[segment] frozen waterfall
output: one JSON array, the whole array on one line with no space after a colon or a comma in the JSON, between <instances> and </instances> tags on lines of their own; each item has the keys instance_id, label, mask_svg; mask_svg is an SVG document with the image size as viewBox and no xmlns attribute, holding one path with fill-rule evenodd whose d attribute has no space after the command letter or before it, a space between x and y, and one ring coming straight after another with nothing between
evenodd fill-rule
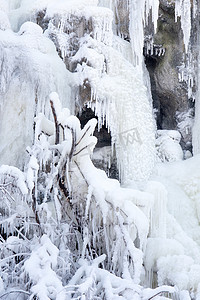
<instances>
[{"instance_id":1,"label":"frozen waterfall","mask_svg":"<svg viewBox=\"0 0 200 300\"><path fill-rule=\"evenodd\" d=\"M78 1L66 5L64 1L54 2L19 1L11 4L7 9L12 28L19 33L3 31L1 40L3 68L1 72L3 94L5 99L4 110L10 111L9 118L13 119L14 115L12 101L18 106L24 105L19 113L18 126L4 120L5 114L1 117L1 135L3 142L1 148L1 162L8 163L16 165L18 160L16 156L23 150L16 151L15 145L18 149L25 146L23 140L30 144L33 137L32 121L36 110L46 110L44 100L51 90L58 92L63 103L73 111L74 106L73 93L73 85L81 86L87 79L91 87L91 100L87 105L93 107L99 121L99 129L105 121L111 133L113 148L116 152L118 165L122 182L134 180L139 181L147 180L154 166L155 154L155 127L152 108L147 72L144 66L142 51L143 45L143 22L147 22L147 17L151 8L152 9L155 28L158 14L158 1L148 2L144 1L137 5L134 1L126 4L129 11L131 44L113 34L112 23L113 14L109 9L96 6L98 1L86 1L82 3ZM64 31L68 21L70 27L76 26L70 20L73 14L92 21L94 35L92 39L87 32L80 40L80 48L72 58L77 64L77 73L71 74L66 70L62 61L56 54L54 46L45 36L57 34L60 42L69 42ZM39 31L39 27L30 24L20 25L26 21L36 20L37 12L42 9L46 9L46 17L56 21L58 18L64 22L60 24L58 34L50 22L45 34ZM9 50L15 53L16 57L11 63L9 60ZM21 82L16 84L17 76L12 76L13 72L18 72ZM19 92L19 85L28 82L29 87L21 87ZM82 64L83 57L87 57L88 64ZM113 11L117 9L117 3L112 5ZM64 58L66 51L60 46ZM24 125L27 129L25 137L23 131ZM9 36L7 44L3 41Z\"/></svg>"},{"instance_id":2,"label":"frozen waterfall","mask_svg":"<svg viewBox=\"0 0 200 300\"><path fill-rule=\"evenodd\" d=\"M0 197L0 229L3 233L0 242L3 250L1 259L3 264L0 270L0 298L5 296L4 282L10 282L6 272L14 272L7 262L7 252L15 260L15 251L21 255L23 271L19 280L26 282L26 277L30 276L28 296L41 299L78 299L93 300L104 293L105 299L140 300L157 299L200 300L200 172L198 166L200 162L200 90L198 85L200 76L199 37L199 3L194 0L0 0ZM176 111L176 118L181 120L175 129L156 128L155 110L151 92L153 85L159 85L159 81L154 82L147 68L147 59L151 64L151 70L160 63L158 71L153 79L167 73L169 64L162 66L162 57L167 53L174 62L180 53L172 54L166 46L154 43L154 38L160 29L167 35L166 20L159 9L163 5L170 16L170 22L177 22L181 38L182 64L170 79L184 82L184 88L188 97L188 111ZM115 166L119 174L119 180L109 178L104 171L96 168L90 157L97 142L93 134L96 125L99 132L103 128L111 140L111 145L99 150L100 156L105 151L105 157L111 155L117 161ZM181 148L182 133L192 127L193 158L189 150ZM82 125L78 118L85 111L95 118ZM189 102L195 98L195 112L194 123ZM166 107L171 108L170 96L166 95ZM27 241L26 232L31 234L31 247ZM68 249L68 240L72 249L78 250L75 254ZM35 231L39 238L34 245ZM163 22L159 29L159 17ZM190 35L196 31L197 38ZM4 237L6 231L10 236ZM144 43L146 37L147 50ZM166 297L159 295L164 292ZM168 82L162 82L164 87Z\"/></svg>"}]
</instances>

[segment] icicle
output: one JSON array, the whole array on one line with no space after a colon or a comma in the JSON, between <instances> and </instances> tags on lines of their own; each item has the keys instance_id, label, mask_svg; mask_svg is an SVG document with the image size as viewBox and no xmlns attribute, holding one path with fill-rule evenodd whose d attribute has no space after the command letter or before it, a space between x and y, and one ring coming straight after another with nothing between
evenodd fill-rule
<instances>
[{"instance_id":1,"label":"icicle","mask_svg":"<svg viewBox=\"0 0 200 300\"><path fill-rule=\"evenodd\" d=\"M161 183L155 182L150 181L147 186L147 192L152 193L154 196L154 204L152 210L152 217L151 215L152 220L150 232L150 236L153 237L157 237L166 238L166 221L167 201L167 192L165 188Z\"/></svg>"},{"instance_id":2,"label":"icicle","mask_svg":"<svg viewBox=\"0 0 200 300\"><path fill-rule=\"evenodd\" d=\"M158 12L159 4L159 0L149 0L151 1L143 0L138 1L136 0L129 0L129 8L130 12L129 19L129 32L131 40L131 44L133 53L133 57L135 57L135 64L137 65L141 65L143 60L143 55L144 33L144 28L148 23L148 17L151 9L152 11L152 21L154 25L154 32L156 33L157 28Z\"/></svg>"},{"instance_id":3,"label":"icicle","mask_svg":"<svg viewBox=\"0 0 200 300\"><path fill-rule=\"evenodd\" d=\"M177 17L180 17L181 19L181 26L183 33L185 48L186 54L188 51L188 47L190 38L191 24L191 0L176 0L175 3L175 20L177 23Z\"/></svg>"}]
</instances>

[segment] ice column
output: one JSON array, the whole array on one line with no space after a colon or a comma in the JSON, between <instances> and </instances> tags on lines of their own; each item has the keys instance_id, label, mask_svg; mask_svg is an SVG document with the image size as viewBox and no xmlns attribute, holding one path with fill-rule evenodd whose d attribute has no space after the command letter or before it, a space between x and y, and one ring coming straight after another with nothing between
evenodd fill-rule
<instances>
[{"instance_id":1,"label":"ice column","mask_svg":"<svg viewBox=\"0 0 200 300\"><path fill-rule=\"evenodd\" d=\"M177 21L177 17L180 17L181 19L181 29L182 27L184 41L185 49L186 53L188 51L189 39L190 39L191 23L191 0L176 0L175 3L175 21Z\"/></svg>"},{"instance_id":2,"label":"ice column","mask_svg":"<svg viewBox=\"0 0 200 300\"><path fill-rule=\"evenodd\" d=\"M154 195L154 204L152 210L151 218L150 237L155 237L166 238L166 222L167 202L167 193L166 189L162 184L158 182L150 181L147 186L147 190L146 191Z\"/></svg>"}]
</instances>

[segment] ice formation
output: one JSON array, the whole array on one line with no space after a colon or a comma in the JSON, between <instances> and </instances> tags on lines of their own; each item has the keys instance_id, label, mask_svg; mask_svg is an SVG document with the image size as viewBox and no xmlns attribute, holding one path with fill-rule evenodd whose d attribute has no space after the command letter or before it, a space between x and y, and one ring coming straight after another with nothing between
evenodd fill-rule
<instances>
[{"instance_id":1,"label":"ice formation","mask_svg":"<svg viewBox=\"0 0 200 300\"><path fill-rule=\"evenodd\" d=\"M45 104L46 92L54 90L60 93L60 97L64 103L68 104L69 108L72 107L70 103L71 90L69 86L70 82L68 71L65 68L64 64L56 52L55 47L51 41L43 36L41 28L37 25L28 21L22 25L19 33L14 33L9 29L1 30L0 35L0 57L1 61L0 80L1 101L0 106L0 137L1 141L0 150L0 159L1 163L17 165L22 166L24 161L23 157L24 145L26 143L30 145L33 139L33 119L38 110L44 111L48 109Z\"/></svg>"},{"instance_id":2,"label":"ice formation","mask_svg":"<svg viewBox=\"0 0 200 300\"><path fill-rule=\"evenodd\" d=\"M162 161L169 161L169 162L173 161L182 160L183 158L183 151L180 145L181 135L178 131L174 130L157 130L157 135L156 144L157 154L158 158Z\"/></svg>"},{"instance_id":3,"label":"ice formation","mask_svg":"<svg viewBox=\"0 0 200 300\"><path fill-rule=\"evenodd\" d=\"M155 179L163 184L168 191L167 204L166 227L167 225L167 239L152 239L148 240L146 256L149 257L154 256L153 261L147 258L148 263L152 262L155 266L149 266L150 270L152 268L158 272L158 280L160 284L167 281L170 282L174 282L180 289L187 290L191 289L194 293L198 293L199 289L199 281L191 279L196 275L198 279L199 259L199 207L198 203L199 177L199 171L196 167L199 160L199 155L187 160L168 164L162 164L158 165Z\"/></svg>"},{"instance_id":4,"label":"ice formation","mask_svg":"<svg viewBox=\"0 0 200 300\"><path fill-rule=\"evenodd\" d=\"M62 283L58 278L55 272L51 269L55 269L57 264L58 250L56 246L52 244L49 238L45 235L43 235L40 242L40 245L37 245L33 251L30 257L24 264L25 270L33 282L35 284L31 287L33 294L37 295L39 299L46 299L54 297L61 300L65 298L65 292Z\"/></svg>"},{"instance_id":5,"label":"ice formation","mask_svg":"<svg viewBox=\"0 0 200 300\"><path fill-rule=\"evenodd\" d=\"M86 81L91 87L91 101L88 105L94 108L99 121L99 129L104 121L111 132L112 138L112 142L115 147L121 179L124 182L134 179L140 181L148 178L154 165L154 138L155 132L154 121L152 117L152 107L149 98L149 91L145 86L146 83L143 77L141 48L135 49L127 42L120 39L112 34L112 15L108 9L97 8L92 10L93 14L94 37L92 39L89 34L80 39L80 44L79 49L71 60L78 64L76 76L77 78L77 85L83 85ZM65 10L61 15L61 20L66 15ZM123 118L125 110L128 117ZM55 11L51 17L57 17ZM95 20L95 13L99 17ZM146 114L139 114L142 110ZM143 26L141 20L140 30ZM87 62L82 63L86 57ZM134 66L137 60L138 65ZM135 115L134 119L130 116ZM133 171L137 169L137 173Z\"/></svg>"},{"instance_id":6,"label":"ice formation","mask_svg":"<svg viewBox=\"0 0 200 300\"><path fill-rule=\"evenodd\" d=\"M191 24L191 1L189 0L176 0L175 3L175 19L177 22L177 17L180 17L181 19L181 27L183 32L185 49L186 53L188 50L189 42L190 38ZM195 1L192 1L194 4L195 6Z\"/></svg>"},{"instance_id":7,"label":"ice formation","mask_svg":"<svg viewBox=\"0 0 200 300\"><path fill-rule=\"evenodd\" d=\"M150 299L162 291L175 294L174 299L199 299L200 291L200 232L199 228L200 214L199 196L200 192L200 175L196 166L200 163L199 154L183 162L183 152L180 145L180 134L176 131L156 131L152 107L149 78L143 59L144 27L151 15L156 33L159 0L126 0L123 5L127 11L130 43L125 38L113 21L113 16L118 17L120 1L102 0L58 0L24 0L6 1L0 0L0 91L1 95L0 110L0 166L0 194L6 203L6 209L0 207L7 217L0 222L4 232L11 234L17 229L22 245L21 254L28 247L30 256L24 265L26 274L32 282L31 293L42 299L63 299L73 297L93 299L92 291L95 284L106 291L106 299L130 299L134 295L135 299ZM64 276L61 269L67 270L67 263L72 259L65 248L65 234L60 240L61 232L70 235L68 224L62 224L62 216L63 212L59 197L59 186L66 195L68 201L75 196L85 201L81 206L75 200L71 205L79 211L84 212L81 251L78 255L83 258L99 244L103 247L92 253L93 258L101 254L100 249L106 253L92 261L80 260L80 268L76 267L71 281L63 283L56 274L58 263L58 248L51 243L52 238L60 249L60 263L57 274ZM104 172L95 168L90 160L90 156L96 144L96 138L92 135L97 121L92 119L81 129L79 120L70 114L83 105L93 108L97 117L99 130L105 123L112 136L112 152L116 154L122 187L117 180L108 179ZM43 230L56 229L49 231L49 237L43 235L34 248L30 248L23 233L16 228L28 218L32 219L35 214L38 228L40 217L43 223ZM189 52L191 24L191 0L175 0L175 18L180 17L184 39L185 51ZM193 143L194 155L200 152L199 131L199 99L197 99L195 123L193 129ZM11 237L4 241L0 241L5 256L16 249L18 240ZM23 169L25 162L24 156L26 145L30 158L23 173L14 167L4 166L9 163ZM29 197L40 200L43 196L43 203L33 203L31 208L21 204ZM90 92L82 104L79 93L80 89ZM0 293L4 293L3 281L7 280L5 271L2 280L0 276ZM189 120L187 125L180 123L180 132L193 126ZM142 285L150 287L165 285L154 290L143 289ZM114 275L101 267L105 265L109 266ZM8 264L3 260L1 266L7 270ZM32 230L33 223L29 228L23 227L24 231ZM80 185L85 187L74 191L75 187ZM166 285L177 285L178 291L171 287ZM67 185L67 194L62 179ZM61 169L62 175L60 179L58 175ZM53 204L48 200L53 196ZM11 183L13 188L6 190ZM16 222L17 215L21 221ZM159 162L156 161L156 150ZM60 185L56 187L56 179ZM16 204L11 205L15 198ZM30 147L34 141L34 148ZM158 296L157 299L166 299ZM53 117L50 113L52 107Z\"/></svg>"},{"instance_id":8,"label":"ice formation","mask_svg":"<svg viewBox=\"0 0 200 300\"><path fill-rule=\"evenodd\" d=\"M71 59L78 65L75 79L77 87L88 81L91 87L91 106L95 106L95 111L99 121L99 129L105 121L112 134L112 141L115 146L122 181L135 180L139 181L148 179L154 164L155 153L154 146L155 127L152 112L152 106L149 100L149 91L146 87L146 76L142 74L144 68L142 55L143 21L152 7L153 17L156 25L158 0L151 3L143 1L138 8L134 3L126 3L130 10L130 19L131 45L112 34L112 13L110 9L102 7L97 7L97 1L76 2L68 1L66 6L65 0L57 2L37 1L22 1L13 6L8 13L12 27L15 31L19 31L20 38L26 35L26 45L33 45L44 54L49 51L51 43L42 41L43 36L36 25L23 22L36 18L38 12L45 9L45 18L56 21L50 23L45 33L46 37L57 33L62 57L69 53L63 42L67 41L65 30L68 26L73 28L69 21L74 15L78 18L85 18L87 23L91 20L93 28L93 37L86 33L83 37L80 36L79 49ZM58 64L56 60L50 60L57 65L47 70L44 61L39 65L37 60L40 55L36 56L36 72L29 74L32 84L30 93L27 97L31 103L38 102L38 107L45 104L40 104L41 91L49 94L48 86L58 92L64 103L68 103L68 107L73 106L69 101L70 91L64 83L69 82L67 71L61 66L62 62ZM131 23L132 14L141 14L141 19L137 18L139 24ZM30 119L34 112L28 109L29 116L24 119ZM35 74L46 74L41 78L35 79ZM54 27L59 17L59 28ZM36 85L36 79L39 85L45 84L44 88ZM51 73L54 68L62 71ZM134 34L138 29L142 36ZM31 133L28 133L26 139L31 139ZM5 164L6 155L1 157ZM29 128L27 132L32 130L31 126L24 125ZM135 41L136 37L140 37L141 41ZM6 152L5 142L2 151ZM15 156L11 162L18 161ZM87 57L87 62L83 63L85 57ZM36 99L31 100L30 94ZM33 39L37 34L37 41ZM54 50L52 44L52 56ZM37 70L38 65L41 71ZM9 146L11 152L11 142ZM24 74L28 74L27 70ZM122 117L126 114L126 118Z\"/></svg>"}]
</instances>

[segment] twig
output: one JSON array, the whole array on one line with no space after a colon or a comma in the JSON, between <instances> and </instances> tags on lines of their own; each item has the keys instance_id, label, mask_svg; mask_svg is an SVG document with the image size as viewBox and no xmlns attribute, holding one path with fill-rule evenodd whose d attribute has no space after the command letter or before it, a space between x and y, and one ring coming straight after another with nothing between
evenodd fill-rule
<instances>
[{"instance_id":1,"label":"twig","mask_svg":"<svg viewBox=\"0 0 200 300\"><path fill-rule=\"evenodd\" d=\"M71 130L72 138L72 144L71 149L69 155L69 161L71 161L75 147L75 134L73 128L70 128L68 125L67 128Z\"/></svg>"},{"instance_id":2,"label":"twig","mask_svg":"<svg viewBox=\"0 0 200 300\"><path fill-rule=\"evenodd\" d=\"M50 100L50 103L54 119L56 132L55 143L55 144L59 144L59 132L60 134L59 129L59 125L58 123L56 111L52 100Z\"/></svg>"},{"instance_id":3,"label":"twig","mask_svg":"<svg viewBox=\"0 0 200 300\"><path fill-rule=\"evenodd\" d=\"M75 145L76 146L79 144L86 134L90 128L92 126L89 126L84 133L80 139Z\"/></svg>"},{"instance_id":4,"label":"twig","mask_svg":"<svg viewBox=\"0 0 200 300\"><path fill-rule=\"evenodd\" d=\"M4 188L9 185L10 185L14 184L11 182L7 182L9 183L0 184L0 188L4 187L2 188Z\"/></svg>"},{"instance_id":5,"label":"twig","mask_svg":"<svg viewBox=\"0 0 200 300\"><path fill-rule=\"evenodd\" d=\"M22 238L28 242L30 241L26 238L26 236L22 234L20 230L18 230L14 225L14 229L18 232L18 234L22 236ZM21 229L22 229L22 228L21 227Z\"/></svg>"},{"instance_id":6,"label":"twig","mask_svg":"<svg viewBox=\"0 0 200 300\"><path fill-rule=\"evenodd\" d=\"M5 259L1 259L1 263L12 258L19 256L29 256L32 254L28 253L19 253L11 255L8 257L3 258Z\"/></svg>"},{"instance_id":7,"label":"twig","mask_svg":"<svg viewBox=\"0 0 200 300\"><path fill-rule=\"evenodd\" d=\"M85 181L87 185L88 187L89 185L89 184L86 179L79 166L77 162L75 160L74 162L76 165L80 173Z\"/></svg>"},{"instance_id":8,"label":"twig","mask_svg":"<svg viewBox=\"0 0 200 300\"><path fill-rule=\"evenodd\" d=\"M7 295L11 293L23 293L29 296L31 295L29 292L21 290L13 290L15 291L10 291L5 293L0 296L0 299Z\"/></svg>"},{"instance_id":9,"label":"twig","mask_svg":"<svg viewBox=\"0 0 200 300\"><path fill-rule=\"evenodd\" d=\"M15 201L15 200L11 195L4 187L0 187L0 190L6 197L6 193L9 198L10 196L10 198L14 203ZM8 199L8 198L7 197L7 199Z\"/></svg>"},{"instance_id":10,"label":"twig","mask_svg":"<svg viewBox=\"0 0 200 300\"><path fill-rule=\"evenodd\" d=\"M88 146L89 146L91 145L87 145L84 147L76 153L72 156L75 156L79 154L79 153L88 148Z\"/></svg>"},{"instance_id":11,"label":"twig","mask_svg":"<svg viewBox=\"0 0 200 300\"><path fill-rule=\"evenodd\" d=\"M147 299L149 300L153 299L153 298L162 293L166 292L168 291L161 291L157 293L149 298Z\"/></svg>"}]
</instances>

